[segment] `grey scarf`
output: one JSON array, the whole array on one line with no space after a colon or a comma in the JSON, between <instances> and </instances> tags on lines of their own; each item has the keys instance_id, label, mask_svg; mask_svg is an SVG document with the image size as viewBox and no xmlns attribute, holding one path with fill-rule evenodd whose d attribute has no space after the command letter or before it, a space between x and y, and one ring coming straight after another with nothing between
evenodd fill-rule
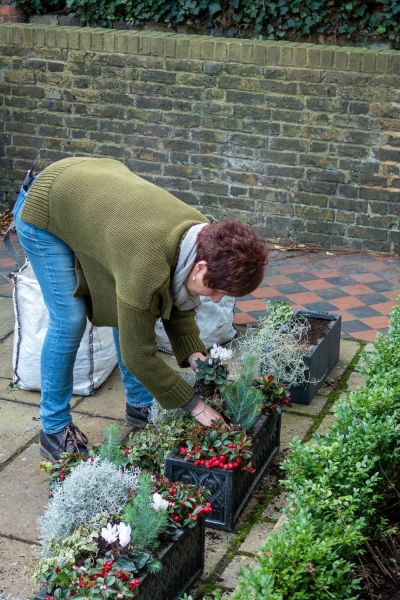
<instances>
[{"instance_id":1,"label":"grey scarf","mask_svg":"<svg viewBox=\"0 0 400 600\"><path fill-rule=\"evenodd\" d=\"M180 244L179 256L172 278L170 286L170 302L165 312L164 310L163 318L168 318L173 304L180 310L185 311L190 310L197 307L200 303L200 296L190 296L184 284L192 268L195 261L197 250L196 242L198 234L208 223L200 223L189 228Z\"/></svg>"}]
</instances>

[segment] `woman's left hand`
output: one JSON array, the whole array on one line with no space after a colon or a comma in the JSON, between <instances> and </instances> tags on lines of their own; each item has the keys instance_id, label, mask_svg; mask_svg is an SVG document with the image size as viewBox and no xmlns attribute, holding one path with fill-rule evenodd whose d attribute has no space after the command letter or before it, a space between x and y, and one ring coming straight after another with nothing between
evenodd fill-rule
<instances>
[{"instance_id":1,"label":"woman's left hand","mask_svg":"<svg viewBox=\"0 0 400 600\"><path fill-rule=\"evenodd\" d=\"M196 372L198 369L196 362L196 361L200 359L200 360L205 361L206 357L203 353L199 352L195 352L188 357L188 361L193 371Z\"/></svg>"}]
</instances>

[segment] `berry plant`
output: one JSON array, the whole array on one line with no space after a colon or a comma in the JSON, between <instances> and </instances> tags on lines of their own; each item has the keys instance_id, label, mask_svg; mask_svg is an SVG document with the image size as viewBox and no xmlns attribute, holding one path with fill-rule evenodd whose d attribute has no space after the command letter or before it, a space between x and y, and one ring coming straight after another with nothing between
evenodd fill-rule
<instances>
[{"instance_id":1,"label":"berry plant","mask_svg":"<svg viewBox=\"0 0 400 600\"><path fill-rule=\"evenodd\" d=\"M218 421L205 431L200 425L194 429L190 438L186 440L186 444L179 449L180 454L188 461L192 462L196 466L203 466L209 469L216 468L220 468L226 470L236 469L240 468L243 471L254 472L250 464L251 454L251 439L246 433L239 429L231 428L224 422Z\"/></svg>"}]
</instances>

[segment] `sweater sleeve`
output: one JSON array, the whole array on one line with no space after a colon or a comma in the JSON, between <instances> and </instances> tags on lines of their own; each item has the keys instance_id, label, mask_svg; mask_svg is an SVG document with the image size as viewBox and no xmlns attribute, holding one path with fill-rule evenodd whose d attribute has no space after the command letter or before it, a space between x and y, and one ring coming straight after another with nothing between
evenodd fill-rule
<instances>
[{"instance_id":1,"label":"sweater sleeve","mask_svg":"<svg viewBox=\"0 0 400 600\"><path fill-rule=\"evenodd\" d=\"M155 336L155 327L156 317L151 312L137 309L118 299L118 318L121 353L124 364L157 400L164 408L169 409L181 407L193 400L194 389L182 378L158 355Z\"/></svg>"},{"instance_id":2,"label":"sweater sleeve","mask_svg":"<svg viewBox=\"0 0 400 600\"><path fill-rule=\"evenodd\" d=\"M199 330L195 320L195 310L185 311L179 311L174 305L171 311L170 318L162 320L166 332L171 343L172 349L180 367L185 367L189 366L187 359L192 353L197 352L207 353L207 350L199 336Z\"/></svg>"}]
</instances>

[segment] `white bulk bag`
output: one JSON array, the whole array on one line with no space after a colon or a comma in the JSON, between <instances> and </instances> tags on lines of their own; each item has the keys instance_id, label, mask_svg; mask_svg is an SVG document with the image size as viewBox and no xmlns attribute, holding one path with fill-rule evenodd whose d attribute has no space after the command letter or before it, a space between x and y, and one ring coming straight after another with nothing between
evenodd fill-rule
<instances>
[{"instance_id":1,"label":"white bulk bag","mask_svg":"<svg viewBox=\"0 0 400 600\"><path fill-rule=\"evenodd\" d=\"M48 313L39 284L29 263L27 261L19 271L11 274L14 285L13 290L13 298L15 321L13 352L13 382L25 390L40 390L40 360L42 347L48 324ZM79 395L90 395L108 378L117 363L117 360L111 327L95 327L88 321L76 358L73 374L73 393Z\"/></svg>"},{"instance_id":2,"label":"white bulk bag","mask_svg":"<svg viewBox=\"0 0 400 600\"><path fill-rule=\"evenodd\" d=\"M207 348L211 348L214 343L223 344L233 339L236 335L236 330L233 324L233 314L235 303L235 298L224 296L219 303L214 303L209 297L201 296L201 303L196 310L196 321L199 328L201 339ZM157 345L160 350L165 352L172 353L172 349L160 318L156 323L156 335Z\"/></svg>"}]
</instances>

